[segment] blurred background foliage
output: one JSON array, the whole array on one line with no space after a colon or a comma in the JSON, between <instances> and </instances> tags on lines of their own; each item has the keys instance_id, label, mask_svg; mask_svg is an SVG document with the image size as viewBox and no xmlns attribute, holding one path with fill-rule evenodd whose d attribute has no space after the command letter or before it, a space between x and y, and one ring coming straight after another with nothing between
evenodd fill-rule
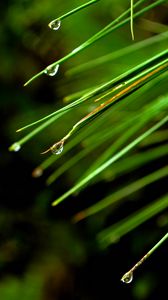
<instances>
[{"instance_id":1,"label":"blurred background foliage","mask_svg":"<svg viewBox=\"0 0 168 300\"><path fill-rule=\"evenodd\" d=\"M49 175L82 149L94 142L93 135L79 144L65 156L61 156L42 177L35 179L31 176L32 170L44 160L40 153L63 136L78 120L95 107L94 101L77 109L39 134L17 153L8 153L8 146L19 137L14 131L20 127L50 113L65 104L66 96L105 82L117 76L167 48L166 39L107 63L73 75L68 74L69 69L132 44L129 25L123 27L104 38L62 65L56 77L50 78L44 76L33 82L30 86L23 88L24 82L45 67L71 51L131 6L129 0L104 0L64 20L59 31L55 32L50 30L47 25L53 19L85 1L73 0L66 1L58 0L13 0L0 2L1 23L0 32L0 46L1 65L0 72L1 84L0 95L1 119L1 148L0 152L1 168L0 249L0 296L1 300L29 299L33 300L74 299L107 299L113 297L129 299L163 299L166 292L166 279L163 273L166 269L165 263L167 251L165 245L137 272L135 281L129 286L123 286L120 282L121 275L146 252L166 231L168 211L161 212L104 250L100 250L95 239L100 230L116 223L147 204L160 197L166 192L166 179L162 179L128 196L108 210L76 224L72 221L73 215L97 202L110 193L164 166L166 159L164 155L137 169L115 178L115 166L100 174L94 183L59 206L54 208L50 206L51 202L74 184L90 166L109 146L108 142L76 164L66 172L49 187L45 184ZM116 122L120 122L122 114L132 114L142 106L167 93L167 79L164 75L162 79L156 80L151 84L151 88L144 87L139 94L129 96L129 103L120 105L104 120L108 122L101 125L106 130L113 125L111 118ZM168 7L167 2L134 21L134 27L136 42L149 38L166 31L168 23ZM160 146L166 147L167 128L163 127L137 147L133 154ZM119 171L123 163L122 160L118 162Z\"/></svg>"}]
</instances>

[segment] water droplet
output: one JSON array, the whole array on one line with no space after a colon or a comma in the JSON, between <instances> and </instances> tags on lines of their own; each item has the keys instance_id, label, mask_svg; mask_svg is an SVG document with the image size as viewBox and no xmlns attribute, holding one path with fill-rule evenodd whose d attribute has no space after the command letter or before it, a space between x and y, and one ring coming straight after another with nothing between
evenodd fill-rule
<instances>
[{"instance_id":1,"label":"water droplet","mask_svg":"<svg viewBox=\"0 0 168 300\"><path fill-rule=\"evenodd\" d=\"M15 143L11 146L11 150L15 152L18 152L21 148L20 144L16 142L17 143Z\"/></svg>"},{"instance_id":2,"label":"water droplet","mask_svg":"<svg viewBox=\"0 0 168 300\"><path fill-rule=\"evenodd\" d=\"M58 19L51 21L48 25L51 29L56 31L57 30L60 28L61 24L61 20L56 20Z\"/></svg>"},{"instance_id":3,"label":"water droplet","mask_svg":"<svg viewBox=\"0 0 168 300\"><path fill-rule=\"evenodd\" d=\"M48 76L52 76L56 75L57 71L58 73L59 65L58 64L56 65L53 66L53 65L48 66L45 70L45 72L44 70L45 74L50 75Z\"/></svg>"},{"instance_id":4,"label":"water droplet","mask_svg":"<svg viewBox=\"0 0 168 300\"><path fill-rule=\"evenodd\" d=\"M58 155L62 153L63 149L63 144L65 144L61 141L62 142L59 142L55 144L51 147L51 152L54 154Z\"/></svg>"},{"instance_id":5,"label":"water droplet","mask_svg":"<svg viewBox=\"0 0 168 300\"><path fill-rule=\"evenodd\" d=\"M42 176L43 172L43 169L40 167L38 167L34 169L32 173L32 175L34 178L38 178L38 177Z\"/></svg>"},{"instance_id":6,"label":"water droplet","mask_svg":"<svg viewBox=\"0 0 168 300\"><path fill-rule=\"evenodd\" d=\"M133 272L131 271L126 273L125 273L121 279L121 281L127 284L132 282L133 278Z\"/></svg>"}]
</instances>

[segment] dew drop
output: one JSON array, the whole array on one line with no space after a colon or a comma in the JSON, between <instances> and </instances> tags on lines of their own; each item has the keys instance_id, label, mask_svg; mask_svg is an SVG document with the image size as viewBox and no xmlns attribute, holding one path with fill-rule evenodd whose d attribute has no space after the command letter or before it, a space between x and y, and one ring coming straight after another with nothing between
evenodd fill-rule
<instances>
[{"instance_id":1,"label":"dew drop","mask_svg":"<svg viewBox=\"0 0 168 300\"><path fill-rule=\"evenodd\" d=\"M57 71L58 73L59 65L55 65L53 66L51 65L47 67L44 72L45 72L45 74L49 75L47 76L52 76L56 75Z\"/></svg>"},{"instance_id":2,"label":"dew drop","mask_svg":"<svg viewBox=\"0 0 168 300\"><path fill-rule=\"evenodd\" d=\"M130 271L130 272L125 273L121 279L121 281L127 284L131 283L133 279L133 272Z\"/></svg>"},{"instance_id":3,"label":"dew drop","mask_svg":"<svg viewBox=\"0 0 168 300\"><path fill-rule=\"evenodd\" d=\"M52 21L47 25L51 28L49 29L55 30L55 31L59 29L61 25L61 20L56 20L58 19Z\"/></svg>"},{"instance_id":4,"label":"dew drop","mask_svg":"<svg viewBox=\"0 0 168 300\"><path fill-rule=\"evenodd\" d=\"M55 144L51 147L51 152L54 154L58 155L62 153L63 149L63 142L62 141Z\"/></svg>"},{"instance_id":5,"label":"dew drop","mask_svg":"<svg viewBox=\"0 0 168 300\"><path fill-rule=\"evenodd\" d=\"M13 144L11 148L12 151L17 152L18 152L21 148L20 144L16 142L16 143Z\"/></svg>"}]
</instances>

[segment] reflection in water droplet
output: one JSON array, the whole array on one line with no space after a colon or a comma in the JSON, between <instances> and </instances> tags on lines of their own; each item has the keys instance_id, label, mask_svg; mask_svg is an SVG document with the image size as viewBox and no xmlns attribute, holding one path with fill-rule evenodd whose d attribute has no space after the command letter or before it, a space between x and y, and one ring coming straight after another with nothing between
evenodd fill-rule
<instances>
[{"instance_id":1,"label":"reflection in water droplet","mask_svg":"<svg viewBox=\"0 0 168 300\"><path fill-rule=\"evenodd\" d=\"M127 283L127 284L132 282L133 278L133 272L130 271L130 272L125 273L121 279L122 282Z\"/></svg>"},{"instance_id":2,"label":"reflection in water droplet","mask_svg":"<svg viewBox=\"0 0 168 300\"><path fill-rule=\"evenodd\" d=\"M58 155L62 153L63 149L63 142L59 142L55 144L51 147L51 152L54 154Z\"/></svg>"},{"instance_id":3,"label":"reflection in water droplet","mask_svg":"<svg viewBox=\"0 0 168 300\"><path fill-rule=\"evenodd\" d=\"M16 144L15 142L12 146L12 150L16 152L18 152L21 148L20 144L16 142Z\"/></svg>"},{"instance_id":4,"label":"reflection in water droplet","mask_svg":"<svg viewBox=\"0 0 168 300\"><path fill-rule=\"evenodd\" d=\"M56 19L56 20L51 21L48 25L52 30L58 30L59 29L61 25L61 21Z\"/></svg>"},{"instance_id":5,"label":"reflection in water droplet","mask_svg":"<svg viewBox=\"0 0 168 300\"><path fill-rule=\"evenodd\" d=\"M38 167L34 169L32 173L32 175L34 178L38 178L38 177L42 176L43 172L43 169L40 167Z\"/></svg>"},{"instance_id":6,"label":"reflection in water droplet","mask_svg":"<svg viewBox=\"0 0 168 300\"><path fill-rule=\"evenodd\" d=\"M45 74L50 75L48 76L52 76L56 75L57 71L58 73L59 65L58 64L53 66L52 65L48 66L45 70L45 72L44 70Z\"/></svg>"}]
</instances>

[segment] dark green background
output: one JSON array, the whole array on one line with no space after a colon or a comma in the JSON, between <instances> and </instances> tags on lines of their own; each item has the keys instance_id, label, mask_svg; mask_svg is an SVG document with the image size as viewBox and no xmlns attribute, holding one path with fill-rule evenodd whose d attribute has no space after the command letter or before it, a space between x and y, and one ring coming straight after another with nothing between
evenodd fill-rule
<instances>
[{"instance_id":1,"label":"dark green background","mask_svg":"<svg viewBox=\"0 0 168 300\"><path fill-rule=\"evenodd\" d=\"M58 74L53 79L43 76L24 89L24 82L49 64L66 54L88 38L129 7L130 3L126 0L102 1L63 21L60 30L56 32L50 31L47 25L49 21L79 4L85 1L37 0L27 1L22 0L1 2L0 7L1 24L0 29L0 55L1 59L0 74L1 83L0 94L1 123L0 156L1 171L0 188L1 195L0 200L0 300L43 300L66 299L96 300L101 299L165 299L167 292L167 279L164 275L167 271L167 244L163 245L136 273L134 281L128 286L121 283L120 278L162 235L164 230L158 224L166 214L152 219L104 251L99 250L95 241L95 237L101 226L101 220L96 217L91 218L78 224L72 224L71 217L79 210L90 204L88 193L95 202L103 195L103 191L110 189L110 183L103 181L88 188L73 199L69 199L63 204L54 208L49 205L59 195L72 185L73 179L78 177L84 164L76 167L50 187L44 186L49 170L41 178L33 179L31 175L32 171L42 160L40 152L64 135L70 127L85 111L78 110L73 116L67 116L64 122L53 125L24 146L17 154L8 152L9 145L23 135L14 132L17 128L50 113L58 107L63 105L62 98L71 93L98 83L118 74L143 60L143 56L149 57L156 52L156 48L144 51L142 55L134 55L121 59L117 62L103 66L75 78L64 77L65 72L71 67L131 44L131 39L129 26L124 27L103 39L85 51L61 66ZM106 226L120 219L139 207L138 199L134 206L129 202L116 209L114 214L106 220ZM146 18L165 24L168 22L168 14L165 7L161 7L147 14ZM157 33L143 29L143 20L135 21L135 35L137 41L151 36ZM146 188L144 192L145 197L151 197L152 193L159 194L159 189L166 190L165 181L155 184L155 191L150 187ZM165 163L162 159L156 162L160 168ZM142 196L141 205L146 203ZM145 173L145 168L138 172ZM122 183L116 181L116 186ZM129 174L130 178L136 174ZM152 165L148 168L153 169Z\"/></svg>"}]
</instances>

